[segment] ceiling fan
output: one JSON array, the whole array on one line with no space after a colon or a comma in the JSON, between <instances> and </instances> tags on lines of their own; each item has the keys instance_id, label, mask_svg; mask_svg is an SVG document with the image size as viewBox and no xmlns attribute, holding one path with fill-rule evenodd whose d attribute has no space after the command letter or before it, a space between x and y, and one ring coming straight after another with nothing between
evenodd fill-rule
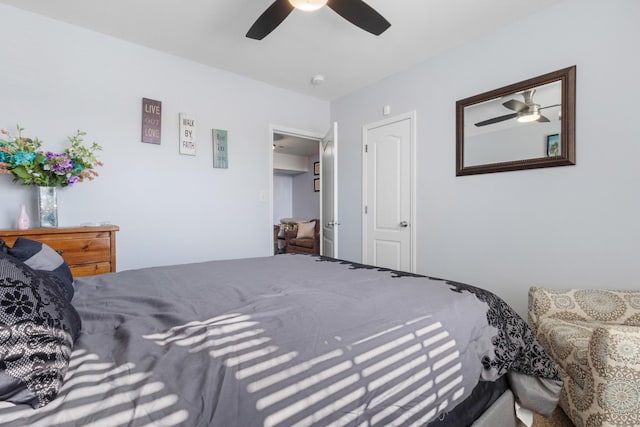
<instances>
[{"instance_id":1,"label":"ceiling fan","mask_svg":"<svg viewBox=\"0 0 640 427\"><path fill-rule=\"evenodd\" d=\"M251 27L245 36L252 39L261 40L274 30L291 13L294 8L301 10L309 11L316 10L326 5L338 14L348 21L366 31L378 36L392 25L377 12L362 0L275 0L262 14Z\"/></svg>"},{"instance_id":2,"label":"ceiling fan","mask_svg":"<svg viewBox=\"0 0 640 427\"><path fill-rule=\"evenodd\" d=\"M509 100L501 104L505 107L516 112L505 115L496 117L476 123L475 126L479 127L497 123L514 118L517 118L518 122L524 123L536 121L539 122L551 122L548 118L542 115L540 111L544 109L559 106L562 104L556 104L543 107L533 102L533 96L536 88L523 91L524 102L514 99Z\"/></svg>"}]
</instances>

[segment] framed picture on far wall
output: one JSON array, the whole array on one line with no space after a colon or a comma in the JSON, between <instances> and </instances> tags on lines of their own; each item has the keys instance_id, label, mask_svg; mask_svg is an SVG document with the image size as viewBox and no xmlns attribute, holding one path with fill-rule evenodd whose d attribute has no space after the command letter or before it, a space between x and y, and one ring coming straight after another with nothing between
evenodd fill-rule
<instances>
[{"instance_id":1,"label":"framed picture on far wall","mask_svg":"<svg viewBox=\"0 0 640 427\"><path fill-rule=\"evenodd\" d=\"M314 181L314 192L319 192L320 190L320 178L315 178Z\"/></svg>"},{"instance_id":2,"label":"framed picture on far wall","mask_svg":"<svg viewBox=\"0 0 640 427\"><path fill-rule=\"evenodd\" d=\"M314 175L319 175L320 173L320 162L314 162Z\"/></svg>"},{"instance_id":3,"label":"framed picture on far wall","mask_svg":"<svg viewBox=\"0 0 640 427\"><path fill-rule=\"evenodd\" d=\"M162 108L162 102L146 98L142 98L142 130L141 141L144 143L161 144L161 130Z\"/></svg>"},{"instance_id":4,"label":"framed picture on far wall","mask_svg":"<svg viewBox=\"0 0 640 427\"><path fill-rule=\"evenodd\" d=\"M213 168L221 168L225 169L228 168L228 146L227 131L218 129L212 129L213 143Z\"/></svg>"},{"instance_id":5,"label":"framed picture on far wall","mask_svg":"<svg viewBox=\"0 0 640 427\"><path fill-rule=\"evenodd\" d=\"M547 142L547 156L550 157L560 156L561 154L560 138L559 134L554 134L546 136Z\"/></svg>"},{"instance_id":6,"label":"framed picture on far wall","mask_svg":"<svg viewBox=\"0 0 640 427\"><path fill-rule=\"evenodd\" d=\"M179 154L195 156L196 154L196 121L194 116L186 113L179 113Z\"/></svg>"}]
</instances>

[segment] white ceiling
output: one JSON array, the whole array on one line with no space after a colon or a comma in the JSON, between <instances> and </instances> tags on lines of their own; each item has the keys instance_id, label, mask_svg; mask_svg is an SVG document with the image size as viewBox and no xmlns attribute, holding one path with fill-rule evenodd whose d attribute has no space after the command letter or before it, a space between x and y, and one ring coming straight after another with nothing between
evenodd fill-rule
<instances>
[{"instance_id":1,"label":"white ceiling","mask_svg":"<svg viewBox=\"0 0 640 427\"><path fill-rule=\"evenodd\" d=\"M320 154L319 153L319 140L313 140L291 135L279 134L277 132L274 136L274 147L273 151L278 153L308 157Z\"/></svg>"},{"instance_id":2,"label":"white ceiling","mask_svg":"<svg viewBox=\"0 0 640 427\"><path fill-rule=\"evenodd\" d=\"M0 0L0 2L93 30L298 92L329 100L337 98L425 60L438 53L478 37L499 27L503 27L561 0L365 0L391 23L391 27L378 38L352 25L327 7L315 12L293 11L279 27L262 41L248 39L244 36L252 24L273 0L111 0L107 1L73 0ZM311 76L323 74L326 82L318 86L310 85Z\"/></svg>"}]
</instances>

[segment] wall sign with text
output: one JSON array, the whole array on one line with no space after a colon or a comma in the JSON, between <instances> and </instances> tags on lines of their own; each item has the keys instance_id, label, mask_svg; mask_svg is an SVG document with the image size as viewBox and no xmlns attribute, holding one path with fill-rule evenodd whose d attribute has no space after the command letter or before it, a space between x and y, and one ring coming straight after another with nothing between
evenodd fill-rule
<instances>
[{"instance_id":1,"label":"wall sign with text","mask_svg":"<svg viewBox=\"0 0 640 427\"><path fill-rule=\"evenodd\" d=\"M228 168L228 158L227 135L227 131L225 130L212 129L213 143L213 168Z\"/></svg>"},{"instance_id":2,"label":"wall sign with text","mask_svg":"<svg viewBox=\"0 0 640 427\"><path fill-rule=\"evenodd\" d=\"M194 116L184 113L179 113L179 123L180 121L179 130L180 135L179 142L179 154L196 156L196 121Z\"/></svg>"},{"instance_id":3,"label":"wall sign with text","mask_svg":"<svg viewBox=\"0 0 640 427\"><path fill-rule=\"evenodd\" d=\"M142 142L146 143L159 144L161 143L161 101L144 98L142 98Z\"/></svg>"}]
</instances>

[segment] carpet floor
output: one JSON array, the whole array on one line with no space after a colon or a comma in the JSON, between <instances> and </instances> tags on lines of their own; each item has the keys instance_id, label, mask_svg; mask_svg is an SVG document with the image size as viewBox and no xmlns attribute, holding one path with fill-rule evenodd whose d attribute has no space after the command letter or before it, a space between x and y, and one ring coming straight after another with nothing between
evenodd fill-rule
<instances>
[{"instance_id":1,"label":"carpet floor","mask_svg":"<svg viewBox=\"0 0 640 427\"><path fill-rule=\"evenodd\" d=\"M559 406L556 409L550 418L546 418L538 414L534 414L534 418L533 427L574 427L574 425L565 414Z\"/></svg>"}]
</instances>

